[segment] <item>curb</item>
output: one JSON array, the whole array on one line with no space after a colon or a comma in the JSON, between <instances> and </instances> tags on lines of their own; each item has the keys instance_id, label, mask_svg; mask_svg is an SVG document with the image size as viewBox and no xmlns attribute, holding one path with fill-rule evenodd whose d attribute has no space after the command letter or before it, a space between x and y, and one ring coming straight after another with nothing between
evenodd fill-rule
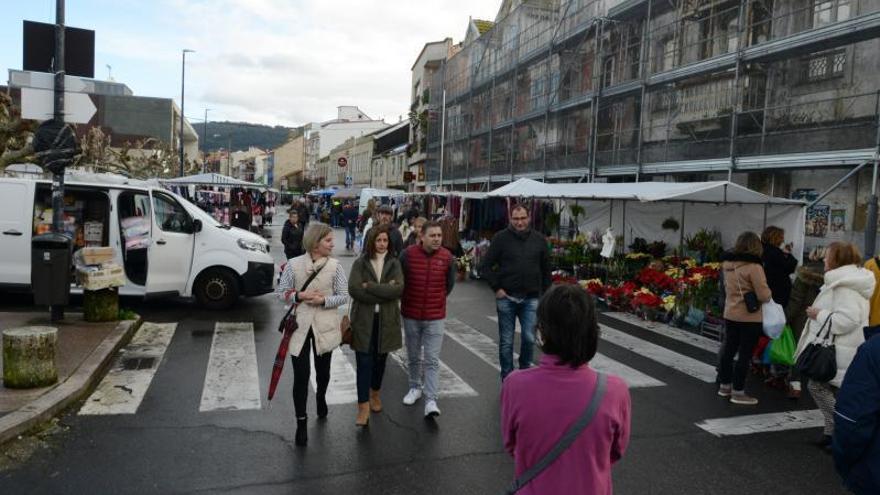
<instances>
[{"instance_id":1,"label":"curb","mask_svg":"<svg viewBox=\"0 0 880 495\"><path fill-rule=\"evenodd\" d=\"M66 380L32 402L5 416L0 419L0 445L28 431L38 425L47 421L83 397L94 388L118 350L126 344L144 321L139 315L137 320L127 320L118 323L115 330L90 353L83 362Z\"/></svg>"}]
</instances>

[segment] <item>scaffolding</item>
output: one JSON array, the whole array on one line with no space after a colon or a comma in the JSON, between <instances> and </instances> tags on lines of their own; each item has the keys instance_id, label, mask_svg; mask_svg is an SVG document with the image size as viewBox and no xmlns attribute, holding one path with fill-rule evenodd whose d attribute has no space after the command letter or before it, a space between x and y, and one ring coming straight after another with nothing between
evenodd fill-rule
<instances>
[{"instance_id":1,"label":"scaffolding","mask_svg":"<svg viewBox=\"0 0 880 495\"><path fill-rule=\"evenodd\" d=\"M439 178L441 94L446 90L446 125L444 145L444 182L457 187L486 189L518 177L579 180L658 173L732 171L790 166L810 161L811 154L842 153L876 159L880 136L880 0L566 0L505 1L493 27L455 53L434 73L429 89L426 172L428 181L436 184Z\"/></svg>"}]
</instances>

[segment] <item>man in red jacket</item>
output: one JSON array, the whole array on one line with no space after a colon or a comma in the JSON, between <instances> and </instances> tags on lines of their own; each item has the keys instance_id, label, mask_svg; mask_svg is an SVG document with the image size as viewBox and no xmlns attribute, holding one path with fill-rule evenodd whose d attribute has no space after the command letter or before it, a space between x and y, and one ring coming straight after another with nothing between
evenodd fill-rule
<instances>
[{"instance_id":1,"label":"man in red jacket","mask_svg":"<svg viewBox=\"0 0 880 495\"><path fill-rule=\"evenodd\" d=\"M408 357L409 391L403 399L404 405L413 405L423 395L421 373L424 366L425 417L433 418L441 414L437 404L439 357L442 344L446 311L446 298L453 288L455 277L455 265L453 255L442 246L442 228L438 222L428 221L421 228L421 243L406 248L400 256L405 278L405 286L401 304L401 313L403 317L405 342Z\"/></svg>"}]
</instances>

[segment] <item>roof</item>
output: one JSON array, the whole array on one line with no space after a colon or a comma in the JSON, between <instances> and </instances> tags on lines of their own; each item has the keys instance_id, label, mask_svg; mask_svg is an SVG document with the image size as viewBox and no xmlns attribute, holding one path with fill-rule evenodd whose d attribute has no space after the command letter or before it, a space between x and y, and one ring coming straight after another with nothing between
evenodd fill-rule
<instances>
[{"instance_id":1,"label":"roof","mask_svg":"<svg viewBox=\"0 0 880 495\"><path fill-rule=\"evenodd\" d=\"M429 42L425 44L417 57L410 70L414 70L422 56L429 46L437 44L452 45L452 38L447 37L443 40L439 41ZM447 55L444 55L443 59L445 59Z\"/></svg>"},{"instance_id":2,"label":"roof","mask_svg":"<svg viewBox=\"0 0 880 495\"><path fill-rule=\"evenodd\" d=\"M267 185L249 182L241 180L215 173L204 173L170 179L161 180L162 184L175 185L216 185L235 186L255 188L266 188Z\"/></svg>"},{"instance_id":3,"label":"roof","mask_svg":"<svg viewBox=\"0 0 880 495\"><path fill-rule=\"evenodd\" d=\"M494 27L495 23L491 21L478 19L473 19L473 22L478 31L480 35L484 34L490 30Z\"/></svg>"},{"instance_id":4,"label":"roof","mask_svg":"<svg viewBox=\"0 0 880 495\"><path fill-rule=\"evenodd\" d=\"M629 200L645 202L658 201L681 201L725 203L805 205L802 201L768 196L728 181L700 182L648 182L626 183L560 183L550 184L523 178L487 193L491 197L518 197L591 199L604 200L608 199Z\"/></svg>"}]
</instances>

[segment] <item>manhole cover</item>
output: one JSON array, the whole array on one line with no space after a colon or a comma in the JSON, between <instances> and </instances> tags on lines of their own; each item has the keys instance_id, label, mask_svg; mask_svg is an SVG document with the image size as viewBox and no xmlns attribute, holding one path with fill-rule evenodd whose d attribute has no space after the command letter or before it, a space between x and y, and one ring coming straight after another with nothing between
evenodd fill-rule
<instances>
[{"instance_id":1,"label":"manhole cover","mask_svg":"<svg viewBox=\"0 0 880 495\"><path fill-rule=\"evenodd\" d=\"M123 369L128 370L137 370L152 369L154 365L155 361L155 357L143 357L139 358L127 358L123 360Z\"/></svg>"}]
</instances>

